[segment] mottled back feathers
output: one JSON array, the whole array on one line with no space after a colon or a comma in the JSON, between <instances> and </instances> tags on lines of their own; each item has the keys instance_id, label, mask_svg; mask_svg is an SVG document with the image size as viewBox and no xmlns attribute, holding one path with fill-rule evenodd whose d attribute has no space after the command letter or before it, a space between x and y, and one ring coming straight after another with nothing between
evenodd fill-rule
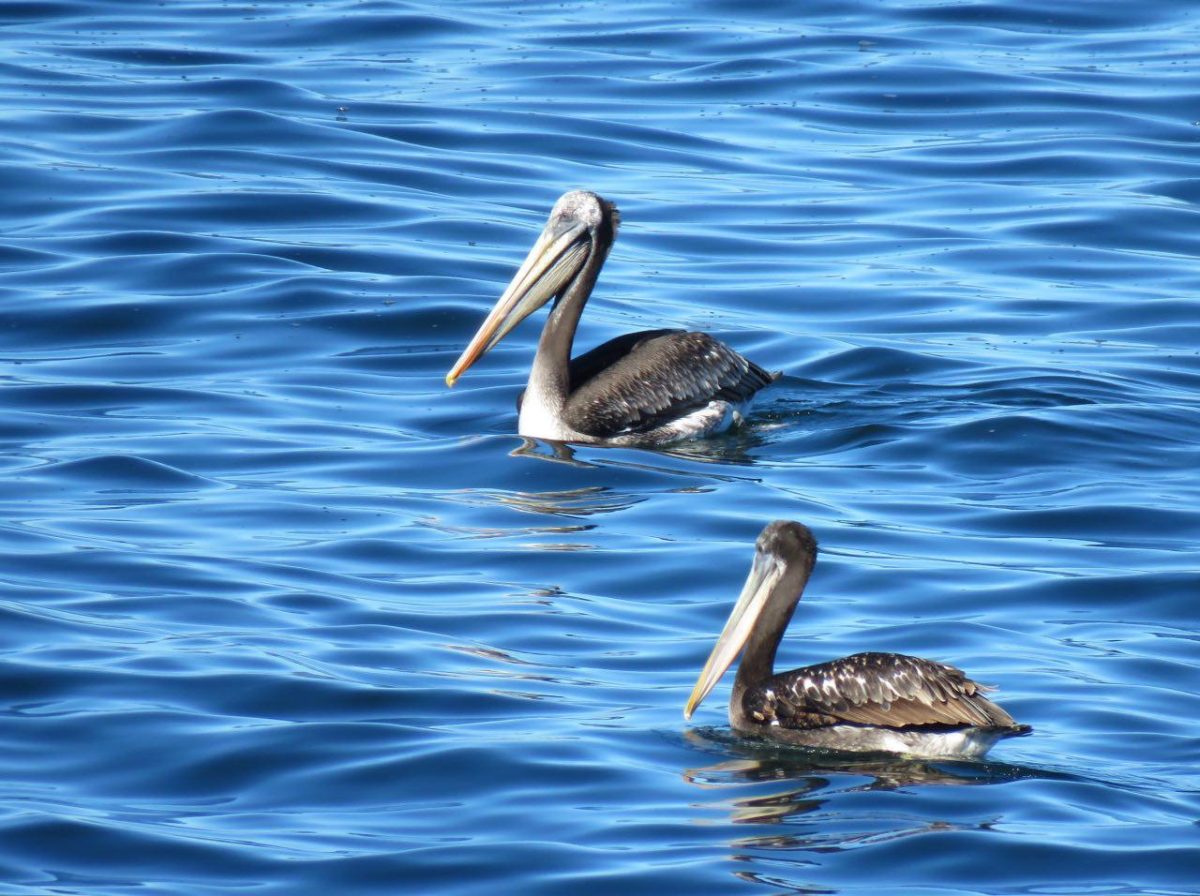
<instances>
[{"instance_id":1,"label":"mottled back feathers","mask_svg":"<svg viewBox=\"0 0 1200 896\"><path fill-rule=\"evenodd\" d=\"M1011 716L982 695L987 688L973 681L955 667L920 658L888 653L862 653L773 676L767 683L750 688L742 698L747 718L763 724L777 724L785 728L808 729L845 723L895 727L933 725L962 725L989 728L1017 728Z\"/></svg>"},{"instance_id":2,"label":"mottled back feathers","mask_svg":"<svg viewBox=\"0 0 1200 896\"><path fill-rule=\"evenodd\" d=\"M660 426L718 399L739 406L775 379L771 374L707 334L677 330L653 330L619 336L572 360L570 367L571 387L564 418L578 431L600 437L641 432Z\"/></svg>"}]
</instances>

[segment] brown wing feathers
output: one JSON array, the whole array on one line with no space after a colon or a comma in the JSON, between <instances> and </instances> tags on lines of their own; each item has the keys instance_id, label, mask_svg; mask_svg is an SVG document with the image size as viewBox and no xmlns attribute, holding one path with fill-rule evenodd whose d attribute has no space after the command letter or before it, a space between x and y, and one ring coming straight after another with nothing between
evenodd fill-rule
<instances>
[{"instance_id":1,"label":"brown wing feathers","mask_svg":"<svg viewBox=\"0 0 1200 896\"><path fill-rule=\"evenodd\" d=\"M982 695L985 689L954 667L919 658L887 653L863 653L778 675L746 695L747 707L753 717L774 720L784 727L805 728L822 727L840 722L897 727L928 725L960 725L986 727L1014 727L1014 719Z\"/></svg>"},{"instance_id":2,"label":"brown wing feathers","mask_svg":"<svg viewBox=\"0 0 1200 896\"><path fill-rule=\"evenodd\" d=\"M571 424L582 431L598 435L647 430L682 415L715 399L741 403L773 380L772 375L715 339L701 333L678 331L650 331L613 339L571 362L572 391L566 412Z\"/></svg>"}]
</instances>

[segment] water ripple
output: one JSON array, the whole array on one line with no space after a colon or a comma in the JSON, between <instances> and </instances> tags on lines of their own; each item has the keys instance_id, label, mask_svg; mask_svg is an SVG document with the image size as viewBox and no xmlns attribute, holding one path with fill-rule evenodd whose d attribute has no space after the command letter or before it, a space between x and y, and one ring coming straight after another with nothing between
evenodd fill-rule
<instances>
[{"instance_id":1,"label":"water ripple","mask_svg":"<svg viewBox=\"0 0 1200 896\"><path fill-rule=\"evenodd\" d=\"M586 4L125 5L29 0L0 11L0 100L11 176L0 209L0 370L8 403L0 429L0 687L4 757L0 874L14 893L244 892L443 893L877 892L883 876L908 893L1191 893L1195 884L1197 662L1194 619L1199 370L1195 14L1182 4L815 2L799 17L766 3L626 4L617 14ZM642 327L699 327L784 375L740 432L660 453L540 444L517 438L515 405L538 335L530 321L449 392L441 379L530 244L557 194L582 185L619 201L624 224L580 331L581 347ZM718 709L684 724L680 706L741 582L757 530L774 517L802 518L816 529L824 555L780 658L792 666L866 649L900 650L963 665L1034 731L975 764L785 751L732 738Z\"/></svg>"}]
</instances>

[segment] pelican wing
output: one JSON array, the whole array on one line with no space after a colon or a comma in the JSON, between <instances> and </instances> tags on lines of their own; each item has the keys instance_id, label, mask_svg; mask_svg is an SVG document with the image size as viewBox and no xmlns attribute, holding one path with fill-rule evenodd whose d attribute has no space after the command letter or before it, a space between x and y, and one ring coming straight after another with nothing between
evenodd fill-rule
<instances>
[{"instance_id":1,"label":"pelican wing","mask_svg":"<svg viewBox=\"0 0 1200 896\"><path fill-rule=\"evenodd\" d=\"M598 437L651 430L718 399L740 404L775 379L771 374L707 334L674 330L655 330L621 336L599 346L571 362L571 393L563 415L576 430Z\"/></svg>"},{"instance_id":2,"label":"pelican wing","mask_svg":"<svg viewBox=\"0 0 1200 896\"><path fill-rule=\"evenodd\" d=\"M844 722L891 727L930 725L958 725L988 727L1013 727L1017 724L1006 712L983 696L987 688L969 679L960 669L925 659L889 653L863 653L778 675L746 695L747 709L753 717L776 721L782 726L792 728L820 727Z\"/></svg>"}]
</instances>

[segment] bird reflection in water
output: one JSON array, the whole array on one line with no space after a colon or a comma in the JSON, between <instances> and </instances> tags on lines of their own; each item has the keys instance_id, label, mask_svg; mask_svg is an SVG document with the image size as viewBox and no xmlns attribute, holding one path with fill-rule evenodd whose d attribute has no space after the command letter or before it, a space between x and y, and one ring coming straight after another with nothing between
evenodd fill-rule
<instances>
[{"instance_id":1,"label":"bird reflection in water","mask_svg":"<svg viewBox=\"0 0 1200 896\"><path fill-rule=\"evenodd\" d=\"M585 486L572 489L533 491L468 490L455 492L455 503L488 511L501 508L524 514L547 518L542 525L516 525L467 526L462 524L451 524L438 518L427 517L417 521L432 529L452 535L457 539L510 539L519 541L521 550L580 552L597 550L598 546L589 536L597 525L586 520L593 515L620 512L648 499L647 495L616 491L604 486Z\"/></svg>"},{"instance_id":2,"label":"bird reflection in water","mask_svg":"<svg viewBox=\"0 0 1200 896\"><path fill-rule=\"evenodd\" d=\"M740 466L753 466L757 461L751 450L764 446L769 441L762 433L746 428L703 440L683 442L658 449L657 453L663 456L701 463ZM509 452L509 456L529 458L581 468L595 468L606 465L624 466L624 461L614 459L625 455L608 453L610 449L592 456L594 460L584 460L578 457L576 448L569 443L548 439L537 439L522 437L522 444Z\"/></svg>"},{"instance_id":3,"label":"bird reflection in water","mask_svg":"<svg viewBox=\"0 0 1200 896\"><path fill-rule=\"evenodd\" d=\"M700 789L724 794L753 788L753 795L740 796L719 803L734 824L792 824L788 833L737 840L736 847L834 851L935 830L987 827L988 822L967 824L940 820L916 822L879 813L878 808L857 817L824 809L826 803L845 794L905 790L916 787L996 785L1027 779L1074 779L1069 775L1003 762L906 758L887 753L856 753L778 745L741 738L725 729L690 729L684 734L691 747L723 758L717 762L684 770L683 779ZM765 793L760 785L776 784Z\"/></svg>"},{"instance_id":4,"label":"bird reflection in water","mask_svg":"<svg viewBox=\"0 0 1200 896\"><path fill-rule=\"evenodd\" d=\"M509 457L524 457L581 468L595 468L599 465L576 458L576 453L573 447L567 443L550 440L542 441L522 436L522 445L510 452Z\"/></svg>"},{"instance_id":5,"label":"bird reflection in water","mask_svg":"<svg viewBox=\"0 0 1200 896\"><path fill-rule=\"evenodd\" d=\"M486 493L492 502L525 513L580 517L617 512L631 507L646 500L648 496L618 492L603 486L588 486L573 489L532 492L502 492Z\"/></svg>"}]
</instances>

